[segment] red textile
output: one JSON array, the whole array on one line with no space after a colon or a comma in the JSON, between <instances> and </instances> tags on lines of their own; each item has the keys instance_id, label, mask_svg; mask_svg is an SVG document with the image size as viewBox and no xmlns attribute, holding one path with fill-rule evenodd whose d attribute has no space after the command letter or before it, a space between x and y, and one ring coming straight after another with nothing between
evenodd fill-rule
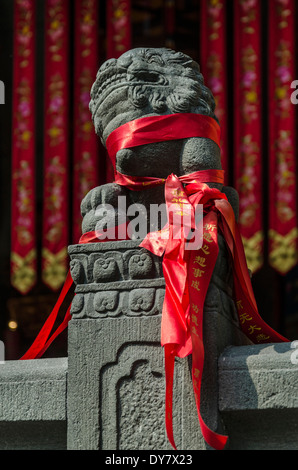
<instances>
[{"instance_id":1,"label":"red textile","mask_svg":"<svg viewBox=\"0 0 298 470\"><path fill-rule=\"evenodd\" d=\"M66 278L68 258L67 254L68 236L68 186L69 182L68 173L68 114L69 110L68 95L69 74L68 57L69 0L46 0L45 5L45 115L44 140L44 185L43 210L42 259L42 278L44 283L54 291L58 290Z\"/></svg>"},{"instance_id":2,"label":"red textile","mask_svg":"<svg viewBox=\"0 0 298 470\"><path fill-rule=\"evenodd\" d=\"M210 116L192 113L183 113L183 119L181 119L182 113L152 116L140 118L122 125L110 133L106 141L106 145L109 156L115 169L116 155L119 150L125 148L133 147L150 143L183 138L196 137L203 137L211 139L220 147L220 127L216 121Z\"/></svg>"},{"instance_id":3,"label":"red textile","mask_svg":"<svg viewBox=\"0 0 298 470\"><path fill-rule=\"evenodd\" d=\"M106 3L107 7L107 58L117 58L131 48L131 0L110 0Z\"/></svg>"},{"instance_id":4,"label":"red textile","mask_svg":"<svg viewBox=\"0 0 298 470\"><path fill-rule=\"evenodd\" d=\"M234 97L234 145L235 149L234 170L234 186L239 193L240 207L239 225L249 268L254 273L263 266L263 238L264 240L262 197L263 192L262 175L262 116L261 63L262 59L261 46L261 0L255 0L254 2L240 1L234 1L234 42L235 46L234 69L235 90Z\"/></svg>"},{"instance_id":5,"label":"red textile","mask_svg":"<svg viewBox=\"0 0 298 470\"><path fill-rule=\"evenodd\" d=\"M98 160L99 144L99 140L95 133L89 109L90 91L92 85L95 79L98 67L98 30L99 26L98 15L98 0L75 0L75 28L74 67L74 134L73 157L73 202L73 221L72 240L75 244L81 235L81 216L80 205L83 198L91 189L99 184L99 164Z\"/></svg>"},{"instance_id":6,"label":"red textile","mask_svg":"<svg viewBox=\"0 0 298 470\"><path fill-rule=\"evenodd\" d=\"M29 0L25 3L20 0L14 0L14 42L13 47L14 51L13 72L13 111L12 134L12 184L11 217L11 282L13 287L23 294L27 294L35 284L37 278L35 219L35 204L36 200L35 189L35 64L35 0Z\"/></svg>"},{"instance_id":7,"label":"red textile","mask_svg":"<svg viewBox=\"0 0 298 470\"><path fill-rule=\"evenodd\" d=\"M201 69L206 85L213 93L216 105L215 113L219 121L221 128L221 153L222 167L225 171L225 184L228 184L229 167L228 156L228 121L227 117L228 111L228 97L227 70L226 66L227 62L226 37L226 0L219 0L215 2L212 0L202 0L200 10L201 25L200 30L200 61Z\"/></svg>"},{"instance_id":8,"label":"red textile","mask_svg":"<svg viewBox=\"0 0 298 470\"><path fill-rule=\"evenodd\" d=\"M296 166L297 154L297 120L295 107L291 101L291 83L295 74L295 59L297 52L294 39L296 26L295 21L295 0L288 0L286 9L280 1L271 0L269 11L269 49L268 53L269 63L269 107L268 111L269 121L269 249L269 263L279 274L287 274L298 262L298 228L296 190L297 186Z\"/></svg>"}]
</instances>

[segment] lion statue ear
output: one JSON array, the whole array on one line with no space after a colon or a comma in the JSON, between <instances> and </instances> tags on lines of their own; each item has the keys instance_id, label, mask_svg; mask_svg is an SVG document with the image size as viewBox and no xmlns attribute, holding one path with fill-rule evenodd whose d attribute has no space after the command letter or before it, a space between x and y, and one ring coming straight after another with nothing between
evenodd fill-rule
<instances>
[{"instance_id":1,"label":"lion statue ear","mask_svg":"<svg viewBox=\"0 0 298 470\"><path fill-rule=\"evenodd\" d=\"M216 119L215 112L215 101L211 91L206 87L198 64L185 54L164 48L157 49L151 48L137 48L126 52L117 59L110 59L101 65L91 90L90 109L96 132L103 143L111 131L125 123L147 115L182 113L188 112L208 115Z\"/></svg>"}]
</instances>

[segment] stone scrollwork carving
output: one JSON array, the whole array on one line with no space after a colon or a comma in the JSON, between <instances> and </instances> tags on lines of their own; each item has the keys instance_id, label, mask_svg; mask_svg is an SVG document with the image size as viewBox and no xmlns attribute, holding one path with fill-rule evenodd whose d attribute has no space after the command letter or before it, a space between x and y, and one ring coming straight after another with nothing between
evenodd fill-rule
<instances>
[{"instance_id":1,"label":"stone scrollwork carving","mask_svg":"<svg viewBox=\"0 0 298 470\"><path fill-rule=\"evenodd\" d=\"M109 242L86 245L74 245L69 248L73 277L76 287L76 294L73 301L71 311L73 318L103 318L123 316L146 316L160 314L164 295L164 280L161 274L162 268L160 259L154 259L153 255L138 247L139 241L122 241L113 243L113 251ZM119 251L114 251L117 246Z\"/></svg>"},{"instance_id":2,"label":"stone scrollwork carving","mask_svg":"<svg viewBox=\"0 0 298 470\"><path fill-rule=\"evenodd\" d=\"M119 278L119 269L117 263L115 259L110 257L110 258L101 256L95 260L93 270L93 279L95 283L106 282L120 279Z\"/></svg>"},{"instance_id":3,"label":"stone scrollwork carving","mask_svg":"<svg viewBox=\"0 0 298 470\"><path fill-rule=\"evenodd\" d=\"M154 304L155 300L155 288L141 288L139 289L135 289L130 292L129 297L129 303L131 312L133 312L137 315L139 315L143 312L149 312L152 308Z\"/></svg>"},{"instance_id":4,"label":"stone scrollwork carving","mask_svg":"<svg viewBox=\"0 0 298 470\"><path fill-rule=\"evenodd\" d=\"M117 309L119 302L119 292L117 291L110 291L106 292L102 291L104 292L99 292L94 295L94 310L102 315L105 314L105 316L113 316L117 313Z\"/></svg>"},{"instance_id":5,"label":"stone scrollwork carving","mask_svg":"<svg viewBox=\"0 0 298 470\"><path fill-rule=\"evenodd\" d=\"M151 255L144 253L140 254L136 254L132 255L129 261L129 274L132 279L135 279L150 278L152 275L153 264Z\"/></svg>"},{"instance_id":6,"label":"stone scrollwork carving","mask_svg":"<svg viewBox=\"0 0 298 470\"><path fill-rule=\"evenodd\" d=\"M77 284L81 284L84 283L85 279L85 276L84 267L81 262L80 259L72 259L70 262L70 270L73 281Z\"/></svg>"}]
</instances>

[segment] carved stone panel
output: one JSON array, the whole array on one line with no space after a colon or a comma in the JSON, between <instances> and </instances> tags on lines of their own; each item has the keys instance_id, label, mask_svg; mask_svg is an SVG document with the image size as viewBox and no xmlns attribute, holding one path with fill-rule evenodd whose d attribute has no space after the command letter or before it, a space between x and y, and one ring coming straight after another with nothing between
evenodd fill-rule
<instances>
[{"instance_id":1,"label":"carved stone panel","mask_svg":"<svg viewBox=\"0 0 298 470\"><path fill-rule=\"evenodd\" d=\"M122 241L120 242L110 242L81 245L76 245L69 247L69 251L71 259L71 274L76 285L75 297L72 304L71 313L73 318L101 318L125 316L148 316L161 314L163 300L165 291L161 260L142 248L138 248L140 241Z\"/></svg>"},{"instance_id":2,"label":"carved stone panel","mask_svg":"<svg viewBox=\"0 0 298 470\"><path fill-rule=\"evenodd\" d=\"M69 246L69 252L71 259L71 274L76 285L75 296L72 303L71 312L73 318L113 318L125 316L130 317L138 317L160 315L162 311L162 307L165 291L165 284L162 268L162 258L153 255L145 249L139 247L140 241L128 241L108 242ZM237 315L232 297L232 274L223 238L219 236L220 251L213 275L212 280L206 300L206 307L218 309L229 317L233 322L237 323Z\"/></svg>"},{"instance_id":3,"label":"carved stone panel","mask_svg":"<svg viewBox=\"0 0 298 470\"><path fill-rule=\"evenodd\" d=\"M101 430L100 449L141 450L170 449L165 432L164 413L164 373L163 356L158 343L142 344L144 345L128 344L122 346L117 356L117 361L106 365L101 371L100 377L101 421L100 426ZM180 411L176 410L178 419L181 420L181 403L179 403Z\"/></svg>"}]
</instances>

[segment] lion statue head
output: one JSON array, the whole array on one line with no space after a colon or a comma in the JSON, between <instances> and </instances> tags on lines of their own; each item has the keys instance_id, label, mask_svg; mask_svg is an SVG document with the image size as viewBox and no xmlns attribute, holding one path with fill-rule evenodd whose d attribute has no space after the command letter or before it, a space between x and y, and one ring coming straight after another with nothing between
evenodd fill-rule
<instances>
[{"instance_id":1,"label":"lion statue head","mask_svg":"<svg viewBox=\"0 0 298 470\"><path fill-rule=\"evenodd\" d=\"M204 84L204 80L198 64L188 56L183 53L164 48L157 49L151 48L136 48L125 53L117 59L110 59L101 66L97 74L96 80L91 90L90 109L96 132L104 144L108 136L114 129L127 122L145 116L178 113L195 113L208 115L214 117L215 103L212 93Z\"/></svg>"}]
</instances>

